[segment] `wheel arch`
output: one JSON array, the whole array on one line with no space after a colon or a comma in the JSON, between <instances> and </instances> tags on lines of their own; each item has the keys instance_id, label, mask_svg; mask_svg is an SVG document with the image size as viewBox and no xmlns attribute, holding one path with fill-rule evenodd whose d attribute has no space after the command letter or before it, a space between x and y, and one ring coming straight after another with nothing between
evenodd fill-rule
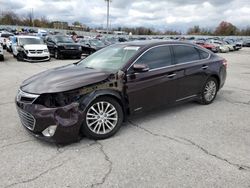
<instances>
[{"instance_id":1,"label":"wheel arch","mask_svg":"<svg viewBox=\"0 0 250 188\"><path fill-rule=\"evenodd\" d=\"M215 78L217 82L218 86L218 90L219 90L221 82L219 76L215 74L213 74L208 78Z\"/></svg>"},{"instance_id":2,"label":"wheel arch","mask_svg":"<svg viewBox=\"0 0 250 188\"><path fill-rule=\"evenodd\" d=\"M91 93L86 96L84 96L84 100L82 100L81 105L80 104L82 110L85 111L86 109L90 104L90 103L98 98L103 97L107 97L111 98L115 100L119 103L122 108L124 117L125 120L127 116L126 104L121 92L120 91L112 90L99 90Z\"/></svg>"}]
</instances>

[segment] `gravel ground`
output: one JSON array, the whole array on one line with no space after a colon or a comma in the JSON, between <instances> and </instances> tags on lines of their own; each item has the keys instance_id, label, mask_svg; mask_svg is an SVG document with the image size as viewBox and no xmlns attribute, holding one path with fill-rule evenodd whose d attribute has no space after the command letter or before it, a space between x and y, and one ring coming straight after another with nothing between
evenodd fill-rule
<instances>
[{"instance_id":1,"label":"gravel ground","mask_svg":"<svg viewBox=\"0 0 250 188\"><path fill-rule=\"evenodd\" d=\"M75 62L77 60L69 60L57 61L53 59L49 62L41 63L30 63L18 62L5 52L5 61L0 63L0 127L0 187L127 187L230 187L243 187L250 188L250 61L250 48L245 48L239 51L220 55L228 59L228 75L226 84L217 97L213 104L205 106L192 102L165 109L159 109L149 113L130 118L115 136L107 140L95 141L84 138L79 142L64 147L43 142L34 138L22 127L17 114L14 102L14 98L21 82L33 74L55 67Z\"/></svg>"}]
</instances>

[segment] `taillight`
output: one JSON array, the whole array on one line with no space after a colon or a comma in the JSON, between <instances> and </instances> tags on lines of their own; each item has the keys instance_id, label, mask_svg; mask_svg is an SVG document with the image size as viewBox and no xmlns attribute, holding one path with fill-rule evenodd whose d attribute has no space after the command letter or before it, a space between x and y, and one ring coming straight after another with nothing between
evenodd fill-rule
<instances>
[{"instance_id":1,"label":"taillight","mask_svg":"<svg viewBox=\"0 0 250 188\"><path fill-rule=\"evenodd\" d=\"M227 66L228 64L226 59L223 59L223 64L227 69Z\"/></svg>"}]
</instances>

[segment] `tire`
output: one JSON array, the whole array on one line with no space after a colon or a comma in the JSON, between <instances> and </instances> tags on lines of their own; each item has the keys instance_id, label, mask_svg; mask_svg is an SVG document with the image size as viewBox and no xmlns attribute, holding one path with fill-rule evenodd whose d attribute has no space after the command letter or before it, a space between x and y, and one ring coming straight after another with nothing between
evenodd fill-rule
<instances>
[{"instance_id":1,"label":"tire","mask_svg":"<svg viewBox=\"0 0 250 188\"><path fill-rule=\"evenodd\" d=\"M105 139L110 137L114 135L120 128L122 124L123 120L123 112L122 108L118 102L116 100L109 97L99 97L90 103L90 104L86 109L84 113L84 119L81 130L82 134L91 139L99 140L100 139ZM104 110L104 113L102 114L102 110Z\"/></svg>"},{"instance_id":2,"label":"tire","mask_svg":"<svg viewBox=\"0 0 250 188\"><path fill-rule=\"evenodd\" d=\"M211 104L214 100L216 97L218 90L218 82L214 77L210 77L206 82L203 87L202 90L201 94L201 98L200 103L206 105Z\"/></svg>"},{"instance_id":3,"label":"tire","mask_svg":"<svg viewBox=\"0 0 250 188\"><path fill-rule=\"evenodd\" d=\"M0 56L0 61L4 61L4 56Z\"/></svg>"},{"instance_id":4,"label":"tire","mask_svg":"<svg viewBox=\"0 0 250 188\"><path fill-rule=\"evenodd\" d=\"M19 52L16 57L18 61L23 61L24 57L22 52Z\"/></svg>"},{"instance_id":5,"label":"tire","mask_svg":"<svg viewBox=\"0 0 250 188\"><path fill-rule=\"evenodd\" d=\"M59 51L57 50L55 50L55 54L54 55L55 59L61 59L62 56L61 55Z\"/></svg>"}]
</instances>

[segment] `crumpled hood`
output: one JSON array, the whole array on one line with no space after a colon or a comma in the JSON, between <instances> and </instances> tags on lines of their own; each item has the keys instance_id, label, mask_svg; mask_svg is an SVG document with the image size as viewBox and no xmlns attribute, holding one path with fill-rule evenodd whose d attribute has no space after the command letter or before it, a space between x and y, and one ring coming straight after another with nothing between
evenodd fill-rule
<instances>
[{"instance_id":1,"label":"crumpled hood","mask_svg":"<svg viewBox=\"0 0 250 188\"><path fill-rule=\"evenodd\" d=\"M106 72L98 70L81 67L73 64L74 65L69 65L57 68L51 69L33 76L24 81L21 86L21 90L28 93L37 94L50 93L54 93L72 90L75 89L96 83L100 82L108 78L111 73Z\"/></svg>"},{"instance_id":2,"label":"crumpled hood","mask_svg":"<svg viewBox=\"0 0 250 188\"><path fill-rule=\"evenodd\" d=\"M27 50L43 50L48 49L47 46L48 45L42 44L30 44L28 45L24 45L24 49Z\"/></svg>"}]
</instances>

